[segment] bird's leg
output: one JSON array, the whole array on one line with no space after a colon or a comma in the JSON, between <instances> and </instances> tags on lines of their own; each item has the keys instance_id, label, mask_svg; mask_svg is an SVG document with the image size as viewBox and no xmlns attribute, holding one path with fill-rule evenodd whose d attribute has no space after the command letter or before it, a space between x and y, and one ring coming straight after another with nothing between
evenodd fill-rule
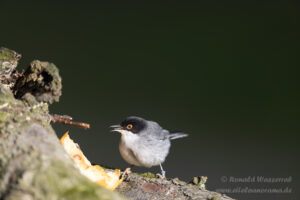
<instances>
[{"instance_id":1,"label":"bird's leg","mask_svg":"<svg viewBox=\"0 0 300 200\"><path fill-rule=\"evenodd\" d=\"M132 173L131 172L131 168L135 166L134 165L130 165L129 167L124 170L124 172L122 172L122 174L121 178L124 179L125 175Z\"/></svg>"},{"instance_id":2,"label":"bird's leg","mask_svg":"<svg viewBox=\"0 0 300 200\"><path fill-rule=\"evenodd\" d=\"M159 178L164 179L166 178L165 173L166 175L166 172L163 168L161 164L160 163L161 174L157 173L159 174L156 174Z\"/></svg>"}]
</instances>

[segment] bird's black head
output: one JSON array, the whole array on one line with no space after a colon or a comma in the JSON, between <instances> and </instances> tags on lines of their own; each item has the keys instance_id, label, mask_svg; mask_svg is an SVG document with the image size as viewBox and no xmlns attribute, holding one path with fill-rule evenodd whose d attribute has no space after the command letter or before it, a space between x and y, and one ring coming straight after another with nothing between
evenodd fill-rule
<instances>
[{"instance_id":1,"label":"bird's black head","mask_svg":"<svg viewBox=\"0 0 300 200\"><path fill-rule=\"evenodd\" d=\"M146 128L146 122L143 118L137 117L131 116L133 117L128 117L121 122L121 124L120 124L123 129L131 132L137 134Z\"/></svg>"}]
</instances>

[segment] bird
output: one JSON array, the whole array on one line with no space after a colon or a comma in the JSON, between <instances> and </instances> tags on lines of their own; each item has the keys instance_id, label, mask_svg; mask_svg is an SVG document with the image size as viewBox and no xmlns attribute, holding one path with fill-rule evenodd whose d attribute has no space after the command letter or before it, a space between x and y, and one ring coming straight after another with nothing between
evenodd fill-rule
<instances>
[{"instance_id":1,"label":"bird","mask_svg":"<svg viewBox=\"0 0 300 200\"><path fill-rule=\"evenodd\" d=\"M162 164L165 160L169 152L171 145L170 140L186 137L189 135L181 132L171 132L161 127L157 122L153 121L147 120L143 118L135 116L126 117L119 125L111 125L112 131L121 133L121 139L119 145L119 150L122 157L126 162L130 164L130 167L126 168L121 177L124 178L125 174L128 174L133 166L137 166L150 168L150 167L159 165L161 170L161 174L156 174L161 178L166 178L166 171L163 169Z\"/></svg>"}]
</instances>

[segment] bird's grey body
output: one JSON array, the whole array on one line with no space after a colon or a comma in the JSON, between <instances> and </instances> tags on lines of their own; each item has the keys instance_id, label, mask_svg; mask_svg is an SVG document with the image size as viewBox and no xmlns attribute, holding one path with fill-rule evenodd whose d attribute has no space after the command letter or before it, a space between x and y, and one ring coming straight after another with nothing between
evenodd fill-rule
<instances>
[{"instance_id":1,"label":"bird's grey body","mask_svg":"<svg viewBox=\"0 0 300 200\"><path fill-rule=\"evenodd\" d=\"M168 155L170 147L170 141L168 137L166 137L159 139L154 136L150 135L145 135L145 137L139 137L129 132L125 132L127 133L122 134L120 143L119 148L121 154L125 161L131 164L136 166L140 166L149 167L158 165L164 162L167 155Z\"/></svg>"},{"instance_id":2,"label":"bird's grey body","mask_svg":"<svg viewBox=\"0 0 300 200\"><path fill-rule=\"evenodd\" d=\"M122 122L120 126L115 126L116 130L122 134L120 143L119 148L121 155L125 161L132 165L138 166L149 167L159 165L164 162L169 152L171 144L170 140L182 137L186 137L187 134L180 133L176 133L172 134L167 130L163 129L159 124L153 121L146 120L142 118L138 117L128 117Z\"/></svg>"}]
</instances>

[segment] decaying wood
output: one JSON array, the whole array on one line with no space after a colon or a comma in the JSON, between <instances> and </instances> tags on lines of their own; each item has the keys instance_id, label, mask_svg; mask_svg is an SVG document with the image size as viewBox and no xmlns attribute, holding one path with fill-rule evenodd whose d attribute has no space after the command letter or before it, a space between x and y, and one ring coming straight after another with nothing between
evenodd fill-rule
<instances>
[{"instance_id":1,"label":"decaying wood","mask_svg":"<svg viewBox=\"0 0 300 200\"><path fill-rule=\"evenodd\" d=\"M93 183L81 174L67 154L66 154L50 124L50 120L65 123L72 122L71 117L57 116L49 116L48 106L52 103L58 101L61 94L62 85L58 70L53 63L37 61L33 61L25 72L18 73L15 69L21 56L14 51L4 48L0 48L0 167L0 200L15 200L22 199L29 200L48 199L52 200L61 199L125 199L126 196L131 199L193 199L206 200L211 199L218 200L230 200L231 198L215 192L208 191L200 184L188 184L177 179L165 180L155 178L148 174L147 176L133 173L128 175L116 191L109 191Z\"/></svg>"}]
</instances>

